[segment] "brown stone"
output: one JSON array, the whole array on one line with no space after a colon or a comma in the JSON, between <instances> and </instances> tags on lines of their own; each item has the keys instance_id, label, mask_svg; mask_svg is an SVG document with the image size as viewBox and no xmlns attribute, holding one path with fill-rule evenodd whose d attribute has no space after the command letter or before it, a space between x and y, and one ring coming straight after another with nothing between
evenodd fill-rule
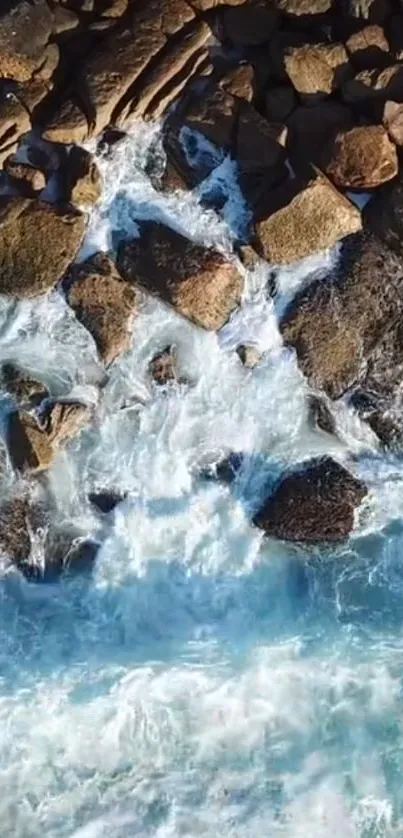
<instances>
[{"instance_id":1,"label":"brown stone","mask_svg":"<svg viewBox=\"0 0 403 838\"><path fill-rule=\"evenodd\" d=\"M0 77L11 79L18 82L26 82L31 78L42 62L44 49L48 43L52 30L52 14L49 6L45 0L37 0L33 3L28 0L9 0L9 2L3 3L0 12Z\"/></svg>"},{"instance_id":2,"label":"brown stone","mask_svg":"<svg viewBox=\"0 0 403 838\"><path fill-rule=\"evenodd\" d=\"M265 112L266 116L270 121L277 122L281 122L288 117L297 105L297 98L294 89L288 86L283 85L268 89L265 94Z\"/></svg>"},{"instance_id":3,"label":"brown stone","mask_svg":"<svg viewBox=\"0 0 403 838\"><path fill-rule=\"evenodd\" d=\"M398 253L400 257L403 257L403 178L401 172L398 178L393 182L382 187L368 204L365 208L364 216L367 223L371 230L377 235L390 247Z\"/></svg>"},{"instance_id":4,"label":"brown stone","mask_svg":"<svg viewBox=\"0 0 403 838\"><path fill-rule=\"evenodd\" d=\"M325 14L331 10L333 4L333 0L275 0L276 5L279 10L289 15L297 17L303 16L320 15Z\"/></svg>"},{"instance_id":5,"label":"brown stone","mask_svg":"<svg viewBox=\"0 0 403 838\"><path fill-rule=\"evenodd\" d=\"M338 398L360 380L363 366L383 337L403 312L403 267L398 257L376 238L368 234L348 238L343 247L339 264L325 278L315 279L297 294L286 311L280 323L280 328L285 344L295 348L299 366L313 388L324 391L333 399Z\"/></svg>"},{"instance_id":6,"label":"brown stone","mask_svg":"<svg viewBox=\"0 0 403 838\"><path fill-rule=\"evenodd\" d=\"M207 11L211 9L225 5L232 6L236 6L241 5L248 0L189 0L190 4L195 10L200 11Z\"/></svg>"},{"instance_id":7,"label":"brown stone","mask_svg":"<svg viewBox=\"0 0 403 838\"><path fill-rule=\"evenodd\" d=\"M226 73L218 82L219 86L232 96L235 96L248 102L252 102L254 94L254 70L252 65L248 64L241 64Z\"/></svg>"},{"instance_id":8,"label":"brown stone","mask_svg":"<svg viewBox=\"0 0 403 838\"><path fill-rule=\"evenodd\" d=\"M36 200L24 198L13 198L7 200L3 199L0 208L0 293L19 298L30 297L45 293L56 284L74 259L83 239L85 227L85 219L81 214Z\"/></svg>"},{"instance_id":9,"label":"brown stone","mask_svg":"<svg viewBox=\"0 0 403 838\"><path fill-rule=\"evenodd\" d=\"M323 153L338 132L351 128L353 124L353 118L350 110L347 106L334 101L324 101L313 107L308 108L303 106L297 107L286 121L289 130L288 141L288 147L290 162L297 173L303 175L309 174L312 163L321 168L324 162Z\"/></svg>"},{"instance_id":10,"label":"brown stone","mask_svg":"<svg viewBox=\"0 0 403 838\"><path fill-rule=\"evenodd\" d=\"M318 429L331 435L336 435L336 424L330 408L324 397L311 393L308 398L308 422L314 429Z\"/></svg>"},{"instance_id":11,"label":"brown stone","mask_svg":"<svg viewBox=\"0 0 403 838\"><path fill-rule=\"evenodd\" d=\"M43 430L47 438L54 448L59 447L67 441L77 436L90 421L92 414L92 409L86 405L77 401L61 400L52 403L48 408L43 419L42 424Z\"/></svg>"},{"instance_id":12,"label":"brown stone","mask_svg":"<svg viewBox=\"0 0 403 838\"><path fill-rule=\"evenodd\" d=\"M73 99L68 97L62 100L61 104L57 111L49 121L42 135L44 139L55 143L72 144L81 144L87 140L90 132L89 123L82 107Z\"/></svg>"},{"instance_id":13,"label":"brown stone","mask_svg":"<svg viewBox=\"0 0 403 838\"><path fill-rule=\"evenodd\" d=\"M240 100L220 88L216 88L202 97L194 96L184 114L184 122L190 129L198 131L217 146L228 150L232 147L240 104Z\"/></svg>"},{"instance_id":14,"label":"brown stone","mask_svg":"<svg viewBox=\"0 0 403 838\"><path fill-rule=\"evenodd\" d=\"M403 64L394 64L383 69L364 70L359 73L352 79L346 81L343 87L343 97L346 102L354 104L370 104L383 103L389 99L395 99L398 101L403 98Z\"/></svg>"},{"instance_id":15,"label":"brown stone","mask_svg":"<svg viewBox=\"0 0 403 838\"><path fill-rule=\"evenodd\" d=\"M242 103L239 111L236 132L236 138L232 153L238 164L240 171L244 172L267 169L273 169L273 180L281 179L284 175L283 165L286 157L284 149L286 137L286 129L284 125L272 124L265 120L249 103Z\"/></svg>"},{"instance_id":16,"label":"brown stone","mask_svg":"<svg viewBox=\"0 0 403 838\"><path fill-rule=\"evenodd\" d=\"M16 184L19 187L20 193L29 197L45 188L46 184L46 179L43 172L27 164L17 162L13 156L5 161L4 168L8 175Z\"/></svg>"},{"instance_id":17,"label":"brown stone","mask_svg":"<svg viewBox=\"0 0 403 838\"><path fill-rule=\"evenodd\" d=\"M269 41L278 21L278 13L274 5L263 0L250 0L250 2L241 6L224 8L221 20L224 38L237 45L248 46L256 46L265 43Z\"/></svg>"},{"instance_id":18,"label":"brown stone","mask_svg":"<svg viewBox=\"0 0 403 838\"><path fill-rule=\"evenodd\" d=\"M12 152L21 136L30 131L31 127L31 119L25 108L13 93L6 94L5 92L1 92L0 99L0 162L3 162Z\"/></svg>"},{"instance_id":19,"label":"brown stone","mask_svg":"<svg viewBox=\"0 0 403 838\"><path fill-rule=\"evenodd\" d=\"M290 47L286 52L284 59L285 68L288 76L294 87L307 104L315 103L320 99L325 98L338 89L349 76L351 72L347 54L345 48L342 44L318 43L320 44L306 44L300 47Z\"/></svg>"},{"instance_id":20,"label":"brown stone","mask_svg":"<svg viewBox=\"0 0 403 838\"><path fill-rule=\"evenodd\" d=\"M38 406L49 394L47 387L41 382L33 378L27 373L22 370L12 362L4 362L1 367L0 374L1 383L5 390L14 397L19 405L25 404L31 406Z\"/></svg>"},{"instance_id":21,"label":"brown stone","mask_svg":"<svg viewBox=\"0 0 403 838\"><path fill-rule=\"evenodd\" d=\"M69 277L71 284L67 293L68 302L75 312L77 318L93 337L101 358L105 364L110 364L128 347L130 336L128 329L130 320L137 311L137 295L135 289L119 275L112 260L106 255L99 253L87 261L73 266Z\"/></svg>"},{"instance_id":22,"label":"brown stone","mask_svg":"<svg viewBox=\"0 0 403 838\"><path fill-rule=\"evenodd\" d=\"M180 234L161 224L151 221L139 222L140 238L127 242L122 242L118 249L118 267L122 275L174 307L181 314L206 329L217 330L225 323L231 313L239 303L243 286L243 280L236 267L216 251L194 244Z\"/></svg>"},{"instance_id":23,"label":"brown stone","mask_svg":"<svg viewBox=\"0 0 403 838\"><path fill-rule=\"evenodd\" d=\"M50 439L40 426L34 416L21 410L14 411L9 415L6 436L10 459L14 468L23 473L36 473L47 469L52 464L55 453Z\"/></svg>"},{"instance_id":24,"label":"brown stone","mask_svg":"<svg viewBox=\"0 0 403 838\"><path fill-rule=\"evenodd\" d=\"M257 227L257 239L260 251L266 260L273 264L288 264L334 246L339 240L361 229L361 218L359 210L338 192L320 172L303 188L295 196L290 203L259 223Z\"/></svg>"},{"instance_id":25,"label":"brown stone","mask_svg":"<svg viewBox=\"0 0 403 838\"><path fill-rule=\"evenodd\" d=\"M79 18L75 12L57 3L53 10L53 15L52 30L54 35L73 30L79 25Z\"/></svg>"},{"instance_id":26,"label":"brown stone","mask_svg":"<svg viewBox=\"0 0 403 838\"><path fill-rule=\"evenodd\" d=\"M102 177L99 169L92 154L79 146L74 146L69 153L63 174L65 178L67 194L73 204L80 206L95 204L101 196L103 184Z\"/></svg>"},{"instance_id":27,"label":"brown stone","mask_svg":"<svg viewBox=\"0 0 403 838\"><path fill-rule=\"evenodd\" d=\"M350 36L346 43L346 49L351 61L358 70L371 69L378 67L384 67L388 62L389 44L384 32L383 28L377 25L369 25Z\"/></svg>"},{"instance_id":28,"label":"brown stone","mask_svg":"<svg viewBox=\"0 0 403 838\"><path fill-rule=\"evenodd\" d=\"M403 104L391 101L385 103L383 114L383 119L382 119L384 127L387 131L390 138L395 145L399 147L403 147Z\"/></svg>"},{"instance_id":29,"label":"brown stone","mask_svg":"<svg viewBox=\"0 0 403 838\"><path fill-rule=\"evenodd\" d=\"M341 188L360 189L372 189L379 186L395 177L398 171L398 159L395 145L391 142L385 129L379 125L360 126L344 132L339 132L335 138L328 152L329 161L326 166L326 172L336 186Z\"/></svg>"},{"instance_id":30,"label":"brown stone","mask_svg":"<svg viewBox=\"0 0 403 838\"><path fill-rule=\"evenodd\" d=\"M124 15L128 8L128 0L108 0L108 6L103 10L102 15L109 18L118 18Z\"/></svg>"},{"instance_id":31,"label":"brown stone","mask_svg":"<svg viewBox=\"0 0 403 838\"><path fill-rule=\"evenodd\" d=\"M334 542L342 541L348 537L353 528L355 510L367 494L367 489L364 483L353 476L342 466L328 456L313 459L305 463L301 467L282 478L272 494L265 502L255 518L254 523L265 531L266 535L289 541L309 543Z\"/></svg>"},{"instance_id":32,"label":"brown stone","mask_svg":"<svg viewBox=\"0 0 403 838\"><path fill-rule=\"evenodd\" d=\"M344 0L344 10L347 15L353 18L363 19L376 24L382 24L390 11L390 7L389 0Z\"/></svg>"},{"instance_id":33,"label":"brown stone","mask_svg":"<svg viewBox=\"0 0 403 838\"><path fill-rule=\"evenodd\" d=\"M174 346L170 345L153 357L149 365L149 372L155 383L160 386L164 386L175 381L179 380L177 361L177 352Z\"/></svg>"}]
</instances>

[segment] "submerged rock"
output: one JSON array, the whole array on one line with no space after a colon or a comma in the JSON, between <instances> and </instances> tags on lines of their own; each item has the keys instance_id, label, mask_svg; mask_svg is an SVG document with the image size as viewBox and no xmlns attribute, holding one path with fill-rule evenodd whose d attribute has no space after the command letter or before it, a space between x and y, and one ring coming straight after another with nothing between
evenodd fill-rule
<instances>
[{"instance_id":1,"label":"submerged rock","mask_svg":"<svg viewBox=\"0 0 403 838\"><path fill-rule=\"evenodd\" d=\"M257 347L253 345L241 344L236 349L237 354L241 361L244 366L249 369L252 369L258 365L262 357L262 353Z\"/></svg>"},{"instance_id":2,"label":"submerged rock","mask_svg":"<svg viewBox=\"0 0 403 838\"><path fill-rule=\"evenodd\" d=\"M55 454L52 442L37 422L36 417L21 410L12 412L8 418L6 438L10 459L14 468L23 473L35 473L48 469L52 463Z\"/></svg>"},{"instance_id":3,"label":"submerged rock","mask_svg":"<svg viewBox=\"0 0 403 838\"><path fill-rule=\"evenodd\" d=\"M308 421L310 425L323 431L331 435L336 435L336 423L329 406L324 398L314 394L310 394L308 398Z\"/></svg>"},{"instance_id":4,"label":"submerged rock","mask_svg":"<svg viewBox=\"0 0 403 838\"><path fill-rule=\"evenodd\" d=\"M167 226L151 221L139 221L138 225L140 229L140 238L122 242L118 249L117 263L122 276L132 281L139 287L159 297L165 302L171 305L181 314L205 329L214 330L221 328L240 301L243 287L243 280L235 265L217 251L193 243Z\"/></svg>"},{"instance_id":5,"label":"submerged rock","mask_svg":"<svg viewBox=\"0 0 403 838\"><path fill-rule=\"evenodd\" d=\"M97 508L102 514L107 514L114 510L116 506L126 498L126 494L122 494L117 491L104 489L106 490L93 491L89 494L88 498L91 504Z\"/></svg>"},{"instance_id":6,"label":"submerged rock","mask_svg":"<svg viewBox=\"0 0 403 838\"><path fill-rule=\"evenodd\" d=\"M309 543L334 542L341 541L348 537L353 528L355 511L367 493L366 485L353 476L342 466L331 458L326 456L310 460L299 469L282 478L271 496L267 499L253 521L268 535L288 541Z\"/></svg>"},{"instance_id":7,"label":"submerged rock","mask_svg":"<svg viewBox=\"0 0 403 838\"><path fill-rule=\"evenodd\" d=\"M149 364L148 370L155 383L161 386L165 386L171 382L178 381L179 377L177 365L177 352L176 347L170 345L153 357Z\"/></svg>"},{"instance_id":8,"label":"submerged rock","mask_svg":"<svg viewBox=\"0 0 403 838\"><path fill-rule=\"evenodd\" d=\"M0 374L1 384L8 393L14 397L19 405L38 406L49 394L47 387L41 382L33 378L22 370L12 362L6 362L1 365Z\"/></svg>"}]
</instances>

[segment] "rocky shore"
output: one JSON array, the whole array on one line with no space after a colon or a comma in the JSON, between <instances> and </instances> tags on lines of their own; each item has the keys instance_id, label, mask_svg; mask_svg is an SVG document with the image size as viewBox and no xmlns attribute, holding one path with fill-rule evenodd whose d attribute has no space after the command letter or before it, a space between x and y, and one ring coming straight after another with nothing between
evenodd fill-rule
<instances>
[{"instance_id":1,"label":"rocky shore","mask_svg":"<svg viewBox=\"0 0 403 838\"><path fill-rule=\"evenodd\" d=\"M308 383L315 427L336 434L331 404L342 397L379 438L379 446L393 451L403 443L401 392L403 361L401 318L403 303L403 204L401 159L403 146L403 4L398 0L147 0L5 0L0 15L0 293L13 300L36 298L58 287L75 316L92 337L105 370L129 347L129 324L136 317L142 294L155 296L199 328L218 332L241 303L245 270L264 259L274 269L270 293L276 297L276 271L340 244L338 265L302 287L283 312L279 326L285 345L296 353L298 364ZM239 185L250 212L250 225L231 258L193 242L162 222L139 220L139 237L119 241L115 251L77 261L91 209L103 193L102 174L88 144L107 157L137 119L161 121L166 170L155 176L155 187L164 192L197 188L227 154L236 165ZM11 397L5 429L6 456L16 476L12 491L0 504L0 549L30 578L53 578L68 569L90 567L99 545L73 529L55 532L45 478L59 451L94 421L94 408L73 397L58 398L20 366L4 362L1 371L2 390ZM281 477L253 521L270 536L303 543L335 542L347 538L354 527L354 513L367 493L367 487L331 457L317 457ZM174 345L150 357L149 374L156 386L188 385L179 369ZM109 514L122 499L107 485L90 494L100 515ZM238 359L252 375L261 358L254 345L239 345ZM40 533L45 557L42 572L32 567L30 547ZM200 139L217 151L216 155L190 153ZM220 214L220 195L209 195L208 206ZM224 470L217 466L215 480Z\"/></svg>"}]
</instances>

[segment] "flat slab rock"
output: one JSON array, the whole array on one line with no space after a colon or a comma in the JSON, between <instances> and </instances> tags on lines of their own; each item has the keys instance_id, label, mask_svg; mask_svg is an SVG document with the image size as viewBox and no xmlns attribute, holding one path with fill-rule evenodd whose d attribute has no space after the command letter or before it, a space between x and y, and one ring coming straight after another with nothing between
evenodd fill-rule
<instances>
[{"instance_id":1,"label":"flat slab rock","mask_svg":"<svg viewBox=\"0 0 403 838\"><path fill-rule=\"evenodd\" d=\"M355 510L367 494L367 487L332 458L326 456L310 460L299 469L282 478L274 492L265 502L253 521L268 535L282 540L312 544L330 542L340 542L347 538L353 529Z\"/></svg>"},{"instance_id":2,"label":"flat slab rock","mask_svg":"<svg viewBox=\"0 0 403 838\"><path fill-rule=\"evenodd\" d=\"M0 293L22 299L42 294L51 289L58 282L74 259L83 240L85 229L85 218L81 213L39 201L25 198L4 199L0 204Z\"/></svg>"},{"instance_id":3,"label":"flat slab rock","mask_svg":"<svg viewBox=\"0 0 403 838\"><path fill-rule=\"evenodd\" d=\"M398 160L396 146L390 141L387 131L380 125L356 126L350 130L339 132L328 151L330 160L326 166L326 172L338 188L373 189L394 178L398 172Z\"/></svg>"},{"instance_id":4,"label":"flat slab rock","mask_svg":"<svg viewBox=\"0 0 403 838\"><path fill-rule=\"evenodd\" d=\"M8 418L6 433L6 439L11 462L14 468L23 474L38 473L46 470L51 466L56 456L58 449L70 439L78 435L90 420L92 411L89 407L81 403L67 400L54 402L47 406L44 414L39 419L34 415L23 410L12 411Z\"/></svg>"},{"instance_id":5,"label":"flat slab rock","mask_svg":"<svg viewBox=\"0 0 403 838\"><path fill-rule=\"evenodd\" d=\"M193 243L167 226L151 221L138 222L140 237L131 241L121 243L118 250L117 265L122 276L134 282L136 286L145 290L172 306L181 314L203 328L214 331L222 327L239 303L243 288L243 279L235 266L217 251Z\"/></svg>"}]
</instances>

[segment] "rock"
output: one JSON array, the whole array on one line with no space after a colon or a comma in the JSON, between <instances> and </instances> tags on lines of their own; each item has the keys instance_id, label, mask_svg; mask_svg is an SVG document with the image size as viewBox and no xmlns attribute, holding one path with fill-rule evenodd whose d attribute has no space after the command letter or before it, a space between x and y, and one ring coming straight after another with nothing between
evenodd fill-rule
<instances>
[{"instance_id":1,"label":"rock","mask_svg":"<svg viewBox=\"0 0 403 838\"><path fill-rule=\"evenodd\" d=\"M49 394L47 387L42 382L38 381L23 371L12 362L4 362L1 366L0 374L2 387L10 394L14 397L19 405L38 406L44 399L48 398Z\"/></svg>"},{"instance_id":2,"label":"rock","mask_svg":"<svg viewBox=\"0 0 403 838\"><path fill-rule=\"evenodd\" d=\"M227 39L235 45L250 46L256 46L265 43L269 41L278 21L278 13L274 5L266 2L266 0L250 0L249 3L234 7L224 7L221 21L224 39Z\"/></svg>"},{"instance_id":3,"label":"rock","mask_svg":"<svg viewBox=\"0 0 403 838\"><path fill-rule=\"evenodd\" d=\"M357 208L339 193L321 173L317 172L316 176L294 196L290 203L257 224L257 240L260 251L266 260L273 264L288 264L334 246L339 240L361 229L361 216Z\"/></svg>"},{"instance_id":4,"label":"rock","mask_svg":"<svg viewBox=\"0 0 403 838\"><path fill-rule=\"evenodd\" d=\"M163 386L179 380L177 365L177 352L174 346L169 345L164 350L153 357L148 367L149 373L156 384Z\"/></svg>"},{"instance_id":5,"label":"rock","mask_svg":"<svg viewBox=\"0 0 403 838\"><path fill-rule=\"evenodd\" d=\"M399 173L399 177L391 183L383 186L365 208L364 215L365 220L371 230L403 258L403 251L402 239L403 231L403 177Z\"/></svg>"},{"instance_id":6,"label":"rock","mask_svg":"<svg viewBox=\"0 0 403 838\"><path fill-rule=\"evenodd\" d=\"M47 469L52 464L55 454L51 441L39 425L35 417L21 410L16 410L9 415L6 433L6 438L10 459L14 468L24 474L40 472Z\"/></svg>"},{"instance_id":7,"label":"rock","mask_svg":"<svg viewBox=\"0 0 403 838\"><path fill-rule=\"evenodd\" d=\"M91 129L83 108L73 99L69 97L61 99L60 106L50 119L42 133L44 139L54 143L71 144L82 144L88 139Z\"/></svg>"},{"instance_id":8,"label":"rock","mask_svg":"<svg viewBox=\"0 0 403 838\"><path fill-rule=\"evenodd\" d=\"M52 27L53 35L58 35L62 33L76 29L79 25L79 18L75 12L59 4L56 4L53 9L53 18Z\"/></svg>"},{"instance_id":9,"label":"rock","mask_svg":"<svg viewBox=\"0 0 403 838\"><path fill-rule=\"evenodd\" d=\"M293 88L285 85L269 88L265 94L265 114L268 120L275 122L283 122L291 113L297 105L297 98Z\"/></svg>"},{"instance_id":10,"label":"rock","mask_svg":"<svg viewBox=\"0 0 403 838\"><path fill-rule=\"evenodd\" d=\"M42 428L50 442L55 448L59 447L67 441L79 435L83 429L88 423L92 416L92 409L86 405L76 401L60 400L54 402L48 406L42 419Z\"/></svg>"},{"instance_id":11,"label":"rock","mask_svg":"<svg viewBox=\"0 0 403 838\"><path fill-rule=\"evenodd\" d=\"M10 178L12 178L22 195L29 197L33 196L38 192L45 188L46 184L46 179L43 172L27 164L17 162L13 156L5 161L4 168Z\"/></svg>"},{"instance_id":12,"label":"rock","mask_svg":"<svg viewBox=\"0 0 403 838\"><path fill-rule=\"evenodd\" d=\"M8 92L6 87L0 87L0 164L12 153L13 153L20 138L31 129L31 121L30 116L23 104L19 100L14 93Z\"/></svg>"},{"instance_id":13,"label":"rock","mask_svg":"<svg viewBox=\"0 0 403 838\"><path fill-rule=\"evenodd\" d=\"M105 490L107 489L93 492L89 494L88 498L91 504L97 508L102 514L107 514L114 510L116 506L126 498L126 495L114 490Z\"/></svg>"},{"instance_id":14,"label":"rock","mask_svg":"<svg viewBox=\"0 0 403 838\"><path fill-rule=\"evenodd\" d=\"M206 480L217 480L225 484L230 485L235 481L244 463L245 455L239 452L231 452L231 453L214 463L202 469L201 473L201 477Z\"/></svg>"},{"instance_id":15,"label":"rock","mask_svg":"<svg viewBox=\"0 0 403 838\"><path fill-rule=\"evenodd\" d=\"M324 542L339 542L347 538L353 529L355 510L367 494L367 489L364 483L353 476L342 466L330 457L325 456L308 461L297 470L282 478L274 492L265 502L253 521L268 535L282 540L314 544Z\"/></svg>"},{"instance_id":16,"label":"rock","mask_svg":"<svg viewBox=\"0 0 403 838\"><path fill-rule=\"evenodd\" d=\"M99 542L78 532L76 528L71 526L64 526L60 527L51 527L44 544L45 562L45 572L35 581L55 582L64 574L87 573L92 571L100 546Z\"/></svg>"},{"instance_id":17,"label":"rock","mask_svg":"<svg viewBox=\"0 0 403 838\"><path fill-rule=\"evenodd\" d=\"M382 122L384 127L387 131L390 138L395 145L399 147L403 147L403 104L391 101L385 103Z\"/></svg>"},{"instance_id":18,"label":"rock","mask_svg":"<svg viewBox=\"0 0 403 838\"><path fill-rule=\"evenodd\" d=\"M17 495L2 502L0 506L0 551L24 573L30 577L30 559L32 546L31 533L37 530L43 519L43 511L40 506L31 501L28 495Z\"/></svg>"},{"instance_id":19,"label":"rock","mask_svg":"<svg viewBox=\"0 0 403 838\"><path fill-rule=\"evenodd\" d=\"M240 171L243 172L266 169L273 169L273 181L280 180L284 177L284 168L285 154L284 147L287 133L284 125L268 123L249 103L242 103L239 111L236 132L236 137L233 149L233 156L237 160Z\"/></svg>"},{"instance_id":20,"label":"rock","mask_svg":"<svg viewBox=\"0 0 403 838\"><path fill-rule=\"evenodd\" d=\"M124 15L128 8L128 0L109 0L107 7L102 11L102 16L110 18L118 18Z\"/></svg>"},{"instance_id":21,"label":"rock","mask_svg":"<svg viewBox=\"0 0 403 838\"><path fill-rule=\"evenodd\" d=\"M0 77L10 79L19 82L27 82L42 63L44 49L48 43L52 30L52 13L46 0L37 0L33 3L28 0L11 0L3 3L0 12Z\"/></svg>"},{"instance_id":22,"label":"rock","mask_svg":"<svg viewBox=\"0 0 403 838\"><path fill-rule=\"evenodd\" d=\"M346 41L346 49L352 63L358 70L372 69L378 67L384 67L388 62L388 55L390 48L389 44L382 27L375 25L370 25L355 33Z\"/></svg>"},{"instance_id":23,"label":"rock","mask_svg":"<svg viewBox=\"0 0 403 838\"><path fill-rule=\"evenodd\" d=\"M367 20L371 23L383 23L390 10L389 0L344 0L344 10L347 15L353 18L359 18Z\"/></svg>"},{"instance_id":24,"label":"rock","mask_svg":"<svg viewBox=\"0 0 403 838\"><path fill-rule=\"evenodd\" d=\"M73 204L80 206L95 204L101 196L103 185L101 174L92 154L79 146L73 146L68 156L65 169L63 172L66 184L66 192Z\"/></svg>"},{"instance_id":25,"label":"rock","mask_svg":"<svg viewBox=\"0 0 403 838\"><path fill-rule=\"evenodd\" d=\"M320 15L325 14L331 10L333 4L333 0L275 0L277 8L281 11L289 15L297 17L303 16Z\"/></svg>"},{"instance_id":26,"label":"rock","mask_svg":"<svg viewBox=\"0 0 403 838\"><path fill-rule=\"evenodd\" d=\"M238 99L220 88L216 88L202 97L194 96L184 114L184 122L187 127L199 132L218 147L228 151L232 147L239 109L241 104Z\"/></svg>"},{"instance_id":27,"label":"rock","mask_svg":"<svg viewBox=\"0 0 403 838\"><path fill-rule=\"evenodd\" d=\"M299 366L313 388L324 391L333 399L339 398L360 380L365 362L403 311L403 265L393 252L372 235L367 233L347 239L343 246L339 263L326 278L315 279L295 295L280 323L280 328L285 344L295 348Z\"/></svg>"},{"instance_id":28,"label":"rock","mask_svg":"<svg viewBox=\"0 0 403 838\"><path fill-rule=\"evenodd\" d=\"M369 190L379 186L395 177L398 172L398 159L395 145L391 142L385 129L381 125L357 126L349 131L339 132L335 138L328 152L330 160L326 166L326 173L339 188L361 189Z\"/></svg>"},{"instance_id":29,"label":"rock","mask_svg":"<svg viewBox=\"0 0 403 838\"><path fill-rule=\"evenodd\" d=\"M200 11L207 11L211 9L225 5L234 6L242 5L244 3L248 0L190 0L190 4L195 10Z\"/></svg>"},{"instance_id":30,"label":"rock","mask_svg":"<svg viewBox=\"0 0 403 838\"><path fill-rule=\"evenodd\" d=\"M77 318L93 337L100 356L105 364L110 364L128 347L130 339L129 326L130 320L137 311L137 295L135 289L120 276L112 260L104 254L100 253L86 261L73 266L69 276L70 285L66 293L67 301L74 311Z\"/></svg>"},{"instance_id":31,"label":"rock","mask_svg":"<svg viewBox=\"0 0 403 838\"><path fill-rule=\"evenodd\" d=\"M308 423L316 429L318 429L333 436L336 436L336 423L329 407L326 401L323 397L314 394L310 394L308 398Z\"/></svg>"},{"instance_id":32,"label":"rock","mask_svg":"<svg viewBox=\"0 0 403 838\"><path fill-rule=\"evenodd\" d=\"M259 363L262 357L262 352L255 346L251 345L247 345L241 344L236 349L237 354L240 359L242 363L246 368L251 369L255 368Z\"/></svg>"},{"instance_id":33,"label":"rock","mask_svg":"<svg viewBox=\"0 0 403 838\"><path fill-rule=\"evenodd\" d=\"M215 330L221 327L238 304L242 293L243 281L236 267L216 251L194 244L180 234L161 224L151 221L137 222L140 229L140 238L121 243L118 249L117 265L122 275L174 307L179 313L206 329Z\"/></svg>"},{"instance_id":34,"label":"rock","mask_svg":"<svg viewBox=\"0 0 403 838\"><path fill-rule=\"evenodd\" d=\"M359 73L352 79L346 81L343 87L343 97L346 102L358 105L366 105L368 106L381 105L389 99L400 101L403 97L403 64L394 64L383 69L364 70Z\"/></svg>"},{"instance_id":35,"label":"rock","mask_svg":"<svg viewBox=\"0 0 403 838\"><path fill-rule=\"evenodd\" d=\"M317 44L306 44L300 47L290 47L286 52L284 59L285 70L294 87L301 97L307 104L316 103L320 99L326 98L341 86L351 73L348 56L343 45L335 43L321 43Z\"/></svg>"},{"instance_id":36,"label":"rock","mask_svg":"<svg viewBox=\"0 0 403 838\"><path fill-rule=\"evenodd\" d=\"M261 259L253 247L249 245L242 245L239 249L238 254L239 258L246 270L254 270L262 261Z\"/></svg>"},{"instance_id":37,"label":"rock","mask_svg":"<svg viewBox=\"0 0 403 838\"><path fill-rule=\"evenodd\" d=\"M345 105L335 101L326 101L310 108L302 106L296 108L287 119L286 123L289 129L288 142L289 157L294 170L301 175L307 175L311 170L311 164L315 164L321 168L323 164L323 154L325 150L339 131L347 130L353 126L353 118L351 110Z\"/></svg>"},{"instance_id":38,"label":"rock","mask_svg":"<svg viewBox=\"0 0 403 838\"><path fill-rule=\"evenodd\" d=\"M45 293L57 283L75 257L83 239L85 228L85 218L80 213L35 200L23 198L2 199L0 203L0 293L22 299Z\"/></svg>"},{"instance_id":39,"label":"rock","mask_svg":"<svg viewBox=\"0 0 403 838\"><path fill-rule=\"evenodd\" d=\"M230 95L235 96L248 102L252 102L254 95L254 70L252 65L248 64L241 64L229 71L219 79L218 85Z\"/></svg>"}]
</instances>

